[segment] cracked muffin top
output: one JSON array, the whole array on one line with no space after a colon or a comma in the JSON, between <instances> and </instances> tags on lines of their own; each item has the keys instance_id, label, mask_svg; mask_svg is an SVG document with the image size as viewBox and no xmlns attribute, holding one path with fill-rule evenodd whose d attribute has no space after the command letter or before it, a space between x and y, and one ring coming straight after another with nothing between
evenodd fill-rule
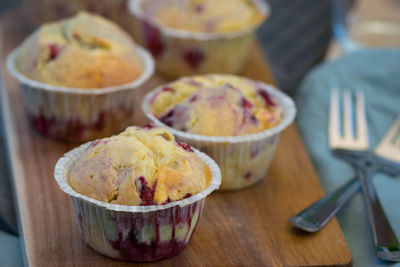
<instances>
[{"instance_id":1,"label":"cracked muffin top","mask_svg":"<svg viewBox=\"0 0 400 267\"><path fill-rule=\"evenodd\" d=\"M158 119L166 125L181 131L210 136L237 136L259 132L270 128L276 125L282 120L283 114L282 109L278 102L262 88L258 82L237 76L231 75L214 74L198 76L185 77L159 88L153 95L149 102L150 109Z\"/></svg>"},{"instance_id":2,"label":"cracked muffin top","mask_svg":"<svg viewBox=\"0 0 400 267\"><path fill-rule=\"evenodd\" d=\"M211 178L211 173L208 167L189 146L176 140L172 134L163 127L155 127L150 125L143 127L130 127L118 135L94 141L84 152L71 168L69 175L69 183L76 192L97 200L114 204L139 206L144 205L162 204L187 198L202 191L209 185Z\"/></svg>"},{"instance_id":3,"label":"cracked muffin top","mask_svg":"<svg viewBox=\"0 0 400 267\"><path fill-rule=\"evenodd\" d=\"M65 87L94 89L120 85L134 81L143 72L143 65L136 51L135 44L131 38L117 25L97 15L82 12L77 15L68 19L42 25L24 41L16 58L16 65L19 71L30 78L48 84Z\"/></svg>"},{"instance_id":4,"label":"cracked muffin top","mask_svg":"<svg viewBox=\"0 0 400 267\"><path fill-rule=\"evenodd\" d=\"M230 32L250 28L264 20L265 16L259 12L252 0L164 0L144 0L141 6L144 13L155 21L160 24L174 29L199 32Z\"/></svg>"}]
</instances>

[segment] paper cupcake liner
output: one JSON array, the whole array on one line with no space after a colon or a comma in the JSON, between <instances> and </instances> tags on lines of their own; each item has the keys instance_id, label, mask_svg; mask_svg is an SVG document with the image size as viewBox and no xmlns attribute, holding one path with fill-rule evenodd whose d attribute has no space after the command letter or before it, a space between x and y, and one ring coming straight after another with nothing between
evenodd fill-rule
<instances>
[{"instance_id":1,"label":"paper cupcake liner","mask_svg":"<svg viewBox=\"0 0 400 267\"><path fill-rule=\"evenodd\" d=\"M133 15L130 24L125 26L133 35L138 42L149 50L155 58L157 70L171 77L176 77L207 73L237 73L242 70L254 39L254 33L256 29L262 22L246 29L228 33L211 33L193 32L174 29L166 27L148 19L143 13L140 6L143 0L129 0L129 9ZM269 15L269 7L264 1L258 0L253 0L254 4L258 7L259 11L266 16Z\"/></svg>"},{"instance_id":2,"label":"paper cupcake liner","mask_svg":"<svg viewBox=\"0 0 400 267\"><path fill-rule=\"evenodd\" d=\"M151 111L149 106L150 100L166 85L162 85L150 92L144 97L142 104L142 109L145 114L155 125L167 127L170 132L178 139L206 153L213 158L220 168L222 175L221 190L229 190L240 189L254 184L262 179L265 175L273 158L279 139L279 133L292 123L296 114L296 108L292 99L283 93L271 86L261 82L258 82L260 89L265 90L278 101L283 110L283 119L279 124L271 128L257 133L245 135L228 137L216 136L209 136L194 134L177 130L164 124Z\"/></svg>"},{"instance_id":3,"label":"paper cupcake liner","mask_svg":"<svg viewBox=\"0 0 400 267\"><path fill-rule=\"evenodd\" d=\"M67 153L57 163L55 169L55 178L61 190L71 196L79 231L83 239L87 244L100 253L116 259L138 261L151 261L172 256L184 248L190 240L203 211L205 199L210 193L219 187L221 180L220 170L216 164L211 158L195 149L194 150L201 160L208 165L212 174L212 179L209 186L200 193L185 199L168 203L163 205L139 206L130 206L106 203L82 195L73 190L68 182L69 168L76 162L83 151L89 146L91 142L83 145Z\"/></svg>"},{"instance_id":4,"label":"paper cupcake liner","mask_svg":"<svg viewBox=\"0 0 400 267\"><path fill-rule=\"evenodd\" d=\"M22 89L22 95L24 104L29 118L32 124L41 134L64 141L75 142L81 142L111 135L117 133L133 123L136 92L152 75L154 71L154 63L150 54L141 47L137 47L138 53L144 64L144 69L142 74L133 82L117 86L98 89L90 89L72 88L57 86L46 84L30 79L19 72L15 65L15 58L19 52L20 48L16 48L7 58L7 67L10 74L20 82Z\"/></svg>"}]
</instances>

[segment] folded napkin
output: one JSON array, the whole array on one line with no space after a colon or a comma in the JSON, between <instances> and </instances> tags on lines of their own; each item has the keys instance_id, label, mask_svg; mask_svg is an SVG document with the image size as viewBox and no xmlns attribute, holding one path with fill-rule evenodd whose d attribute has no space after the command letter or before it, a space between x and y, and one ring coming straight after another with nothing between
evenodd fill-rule
<instances>
[{"instance_id":1,"label":"folded napkin","mask_svg":"<svg viewBox=\"0 0 400 267\"><path fill-rule=\"evenodd\" d=\"M354 171L348 164L331 155L328 145L328 133L330 94L331 88L361 90L365 93L370 143L372 149L376 146L400 113L400 50L388 50L368 49L347 54L334 61L322 64L314 69L303 81L296 96L298 111L297 124L323 186L327 193L332 192L354 176ZM379 260L375 255L365 207L362 195L358 194L337 216L352 254L354 266L366 266L389 265L389 263ZM391 224L400 240L400 177L391 177L378 173L374 178L374 183L380 200Z\"/></svg>"}]
</instances>

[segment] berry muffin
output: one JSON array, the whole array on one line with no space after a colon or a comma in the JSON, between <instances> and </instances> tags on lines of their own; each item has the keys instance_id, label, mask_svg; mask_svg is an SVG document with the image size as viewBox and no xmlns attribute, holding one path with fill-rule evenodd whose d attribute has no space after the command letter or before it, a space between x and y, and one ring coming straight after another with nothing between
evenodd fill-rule
<instances>
[{"instance_id":1,"label":"berry muffin","mask_svg":"<svg viewBox=\"0 0 400 267\"><path fill-rule=\"evenodd\" d=\"M253 41L255 29L265 20L269 12L268 7L264 1L256 0L221 0L217 1L209 0L129 0L129 6L133 15L132 22L129 27L136 39L152 53L156 61L157 69L161 72L174 77L204 73L237 73L242 69Z\"/></svg>"},{"instance_id":2,"label":"berry muffin","mask_svg":"<svg viewBox=\"0 0 400 267\"><path fill-rule=\"evenodd\" d=\"M43 25L24 41L16 58L16 67L25 76L43 83L58 86L76 88L95 89L120 85L134 81L143 71L143 65L137 53L134 42L127 34L114 24L99 16L91 15L85 12L81 12L77 15L69 19Z\"/></svg>"},{"instance_id":3,"label":"berry muffin","mask_svg":"<svg viewBox=\"0 0 400 267\"><path fill-rule=\"evenodd\" d=\"M281 92L263 83L236 76L235 75L210 75L185 77L156 89L145 97L143 105L144 112L154 123L170 127L172 132L180 139L205 152L215 159L221 168L222 176L221 188L226 190L243 188L253 184L263 178L273 157L279 137L279 132L293 121L295 113L295 108L292 100Z\"/></svg>"},{"instance_id":4,"label":"berry muffin","mask_svg":"<svg viewBox=\"0 0 400 267\"><path fill-rule=\"evenodd\" d=\"M132 124L135 89L142 85L151 75L154 67L151 56L144 50L135 44L128 34L115 24L99 16L82 12L74 17L56 22L43 25L33 33L17 48L12 52L7 61L7 66L11 74L19 80L23 88L23 97L29 117L35 128L44 135L64 140L78 142L106 136L122 130L127 126Z\"/></svg>"},{"instance_id":5,"label":"berry muffin","mask_svg":"<svg viewBox=\"0 0 400 267\"><path fill-rule=\"evenodd\" d=\"M85 242L102 254L118 259L140 261L151 261L176 254L189 242L203 209L205 197L220 185L219 169L207 156L176 140L172 134L163 127L155 127L150 125L145 127L129 127L119 135L97 140L82 146L65 155L57 164L55 174L57 180L63 190L72 196L79 229Z\"/></svg>"}]
</instances>

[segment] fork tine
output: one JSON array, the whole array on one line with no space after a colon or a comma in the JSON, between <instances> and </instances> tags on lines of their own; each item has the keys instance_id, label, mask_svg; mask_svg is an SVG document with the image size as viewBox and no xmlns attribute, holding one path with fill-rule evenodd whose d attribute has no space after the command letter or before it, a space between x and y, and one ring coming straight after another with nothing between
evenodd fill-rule
<instances>
[{"instance_id":1,"label":"fork tine","mask_svg":"<svg viewBox=\"0 0 400 267\"><path fill-rule=\"evenodd\" d=\"M400 133L400 116L399 116L396 122L394 127L397 127L397 133L399 133L398 135L397 136L397 140L393 140L395 141L395 145L400 148L400 135L399 131ZM396 136L396 132L394 132L394 136Z\"/></svg>"},{"instance_id":2,"label":"fork tine","mask_svg":"<svg viewBox=\"0 0 400 267\"><path fill-rule=\"evenodd\" d=\"M336 89L332 89L331 93L330 104L330 110L329 131L329 135L330 147L334 147L337 142L340 138L340 127L339 106L339 97L338 90Z\"/></svg>"},{"instance_id":3,"label":"fork tine","mask_svg":"<svg viewBox=\"0 0 400 267\"><path fill-rule=\"evenodd\" d=\"M344 132L344 137L347 141L353 139L353 128L352 113L352 109L351 94L350 93L347 89L343 94L343 113L344 123L343 128L344 126L343 134Z\"/></svg>"},{"instance_id":4,"label":"fork tine","mask_svg":"<svg viewBox=\"0 0 400 267\"><path fill-rule=\"evenodd\" d=\"M356 116L357 138L358 142L367 144L368 142L367 124L366 119L364 95L362 91L357 91L356 94Z\"/></svg>"},{"instance_id":5,"label":"fork tine","mask_svg":"<svg viewBox=\"0 0 400 267\"><path fill-rule=\"evenodd\" d=\"M394 161L400 162L400 136L394 144L393 142L394 137L395 139L397 133L400 129L400 115L398 118L391 128L387 133L382 140L378 145L375 150L375 153L380 156L390 159Z\"/></svg>"},{"instance_id":6,"label":"fork tine","mask_svg":"<svg viewBox=\"0 0 400 267\"><path fill-rule=\"evenodd\" d=\"M395 137L397 132L398 132L400 125L400 115L399 117L388 132L384 137L380 143L379 143L378 147L382 145L387 145L392 146L392 142ZM400 141L400 138L399 138L396 143Z\"/></svg>"}]
</instances>

